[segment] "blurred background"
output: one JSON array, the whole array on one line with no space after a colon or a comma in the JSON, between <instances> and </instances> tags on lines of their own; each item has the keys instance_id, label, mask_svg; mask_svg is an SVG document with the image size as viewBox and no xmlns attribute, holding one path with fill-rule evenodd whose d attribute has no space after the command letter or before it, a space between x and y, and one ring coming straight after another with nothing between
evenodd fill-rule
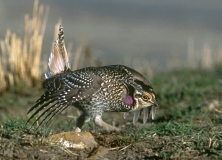
<instances>
[{"instance_id":1,"label":"blurred background","mask_svg":"<svg viewBox=\"0 0 222 160\"><path fill-rule=\"evenodd\" d=\"M54 37L55 26L61 19L65 32L65 40L72 58L75 58L76 51L78 47L82 48L82 52L80 57L88 58L85 64L78 63L78 68L95 64L89 61L96 62L96 65L123 64L134 68L140 71L151 75L155 72L164 71L181 68L203 68L212 69L215 64L221 63L222 59L222 0L201 0L203 1L191 0L182 1L172 0L159 1L153 0L149 1L143 0L130 0L124 1L114 0L110 1L106 0L69 0L65 1L55 0L42 0L36 1L36 8L40 8L44 5L41 13L36 11L35 6L33 10L34 1L26 0L6 1L0 0L0 19L1 23L0 32L0 38L5 42L6 33L9 28L19 38L21 38L21 45L28 39L22 40L27 33L24 31L32 27L29 25L25 26L24 24L28 24L27 17L24 18L25 14L29 14L29 19L39 16L39 20L46 21L37 28L40 32L42 43L38 43L42 48L38 53L43 61L45 65L49 55ZM8 56L3 56L7 49L1 49L0 55L2 59ZM20 50L29 50L30 46ZM2 41L1 47L5 48L4 45ZM37 67L41 63L36 63ZM31 34L32 30L27 32ZM31 45L37 42L33 41Z\"/></svg>"},{"instance_id":2,"label":"blurred background","mask_svg":"<svg viewBox=\"0 0 222 160\"><path fill-rule=\"evenodd\" d=\"M73 156L77 154L82 156L88 152L92 155L104 155L108 150L123 156L128 156L121 159L132 159L131 155L136 154L143 148L147 148L142 154L136 155L135 159L139 157L158 159L184 159L184 157L194 157L186 159L207 159L221 159L222 155L222 51L222 0L94 0L0 0L0 142L0 159L7 159L32 157L40 159L49 159L58 154L62 154L61 149L57 154L50 139L46 144L44 138L51 134L73 130L73 125L80 114L75 107L69 107L59 116L54 116L55 120L52 124L41 126L39 131L34 129L39 126L43 119L51 119L51 113L59 111L51 105L47 107L36 107L37 116L43 115L37 122L33 128L26 124L27 118L31 116L26 114L44 92L42 85L47 67L47 61L53 46L53 42L57 37L59 24L63 24L65 35L65 41L73 70L89 66L96 66L116 64L121 64L131 67L145 76L152 83L159 105L155 119L144 127L141 114L136 128L131 127L133 113L123 120L122 113L110 112L103 114L103 120L109 124L123 128L121 134L112 134L105 136L99 133L95 137L104 150L97 149L93 151L88 150L83 152L76 151L72 152L59 146L64 152ZM96 128L92 122L84 125L83 131L91 131ZM49 154L50 158L41 158ZM48 114L41 114L48 109ZM43 112L39 113L41 108Z\"/></svg>"}]
</instances>

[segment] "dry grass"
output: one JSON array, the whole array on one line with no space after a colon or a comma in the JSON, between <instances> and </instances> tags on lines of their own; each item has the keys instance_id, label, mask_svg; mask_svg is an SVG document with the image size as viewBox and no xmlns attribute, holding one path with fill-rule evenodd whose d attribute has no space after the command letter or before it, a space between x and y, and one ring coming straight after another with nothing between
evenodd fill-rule
<instances>
[{"instance_id":1,"label":"dry grass","mask_svg":"<svg viewBox=\"0 0 222 160\"><path fill-rule=\"evenodd\" d=\"M7 31L4 39L0 41L0 91L22 84L24 84L28 87L32 87L38 85L41 80L43 79L43 75L46 69L47 59L41 60L42 46L43 40L49 9L50 8L40 4L38 0L35 0L33 8L33 12L31 18L28 14L24 16L24 35L20 37L8 30ZM210 69L214 69L215 63L221 65L222 53L222 49L220 48L218 49L218 53L215 61L213 58L213 50L210 44L206 43L200 50L195 47L194 40L192 39L188 39L187 56L187 61L179 60L174 57L167 62L167 69L172 69L186 67L191 68ZM68 54L73 65L72 69L75 70L82 67L91 66L99 66L103 64L103 62L92 56L93 50L89 43L81 47L77 48L75 55L71 56L72 43L68 43L67 48ZM158 62L151 60L150 61L136 58L134 57L125 64L134 68L138 71L145 75L149 77L153 77L153 73L155 66L158 68ZM62 24L61 19L55 27L54 41L58 34L58 27Z\"/></svg>"},{"instance_id":2,"label":"dry grass","mask_svg":"<svg viewBox=\"0 0 222 160\"><path fill-rule=\"evenodd\" d=\"M39 85L44 73L46 70L47 59L41 60L42 46L48 15L49 7L39 4L39 0L35 0L34 2L32 18L28 14L24 16L24 34L22 38L13 33L8 29L6 32L4 39L0 41L0 58L0 82L1 80L0 91L1 91L23 84L29 87L33 87ZM80 67L84 67L88 65L91 65L94 60L91 60L91 47L89 46L78 47L75 54L71 60L73 63L72 69L75 70ZM62 23L60 19L56 25L55 24L54 40L57 38L59 27ZM68 43L67 51L69 56L71 55L72 43ZM83 62L79 67L80 61Z\"/></svg>"},{"instance_id":3,"label":"dry grass","mask_svg":"<svg viewBox=\"0 0 222 160\"><path fill-rule=\"evenodd\" d=\"M41 55L43 39L48 15L49 7L45 7L44 5L39 4L38 0L35 0L33 8L33 13L31 18L28 14L24 16L24 33L23 37L20 37L8 30L7 31L4 39L0 41L0 46L1 50L0 57L1 55L0 64L0 79L1 83L0 87L0 91L2 91L13 86L23 83L28 86L35 86L39 79L42 74L41 65Z\"/></svg>"}]
</instances>

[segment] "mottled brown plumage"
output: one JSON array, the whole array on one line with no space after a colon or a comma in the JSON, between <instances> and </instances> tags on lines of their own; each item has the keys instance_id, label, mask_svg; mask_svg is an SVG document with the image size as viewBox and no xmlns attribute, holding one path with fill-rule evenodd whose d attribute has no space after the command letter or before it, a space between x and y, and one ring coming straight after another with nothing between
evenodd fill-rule
<instances>
[{"instance_id":1,"label":"mottled brown plumage","mask_svg":"<svg viewBox=\"0 0 222 160\"><path fill-rule=\"evenodd\" d=\"M129 112L134 112L133 124L136 123L142 109L144 112L143 122L146 123L150 108L152 105L152 118L154 118L155 112L155 106L157 106L154 93L150 83L139 73L132 69L122 65L115 65L99 67L89 67L81 69L75 71L71 71L67 54L64 43L64 38L63 29L61 26L58 40L55 42L53 54L51 53L48 64L48 70L45 76L46 78L43 85L46 91L36 102L36 103L27 113L34 112L28 120L29 122L36 114L40 113L40 116L34 121L33 125L39 120L39 125L50 122L52 118L59 114L69 106L74 106L79 109L82 113L76 121L75 131L79 133L85 121L92 119L96 125L107 131L116 131L120 129L103 122L101 117L103 112L125 112L123 117L126 117Z\"/></svg>"}]
</instances>

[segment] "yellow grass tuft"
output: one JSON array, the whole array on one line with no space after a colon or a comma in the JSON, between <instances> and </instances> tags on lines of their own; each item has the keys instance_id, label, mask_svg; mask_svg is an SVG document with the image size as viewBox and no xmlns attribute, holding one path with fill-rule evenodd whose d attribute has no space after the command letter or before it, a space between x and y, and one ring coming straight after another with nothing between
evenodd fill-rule
<instances>
[{"instance_id":1,"label":"yellow grass tuft","mask_svg":"<svg viewBox=\"0 0 222 160\"><path fill-rule=\"evenodd\" d=\"M4 39L0 41L0 46L1 50L0 57L1 55L0 64L0 79L1 83L0 87L0 91L2 91L13 86L23 83L28 86L35 86L39 80L41 74L42 76L42 71L40 67L41 65L41 55L43 39L49 10L49 7L44 7L44 5L39 4L39 0L34 0L33 13L31 19L27 13L24 17L24 33L23 38L20 37L8 30L7 31Z\"/></svg>"}]
</instances>

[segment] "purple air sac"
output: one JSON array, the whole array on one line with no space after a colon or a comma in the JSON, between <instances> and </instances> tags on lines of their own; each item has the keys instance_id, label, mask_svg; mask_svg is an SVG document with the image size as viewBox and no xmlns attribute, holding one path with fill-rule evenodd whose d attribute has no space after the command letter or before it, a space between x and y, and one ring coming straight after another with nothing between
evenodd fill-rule
<instances>
[{"instance_id":1,"label":"purple air sac","mask_svg":"<svg viewBox=\"0 0 222 160\"><path fill-rule=\"evenodd\" d=\"M132 96L128 95L127 95L125 99L126 106L127 105L132 105L133 104L133 100Z\"/></svg>"}]
</instances>

